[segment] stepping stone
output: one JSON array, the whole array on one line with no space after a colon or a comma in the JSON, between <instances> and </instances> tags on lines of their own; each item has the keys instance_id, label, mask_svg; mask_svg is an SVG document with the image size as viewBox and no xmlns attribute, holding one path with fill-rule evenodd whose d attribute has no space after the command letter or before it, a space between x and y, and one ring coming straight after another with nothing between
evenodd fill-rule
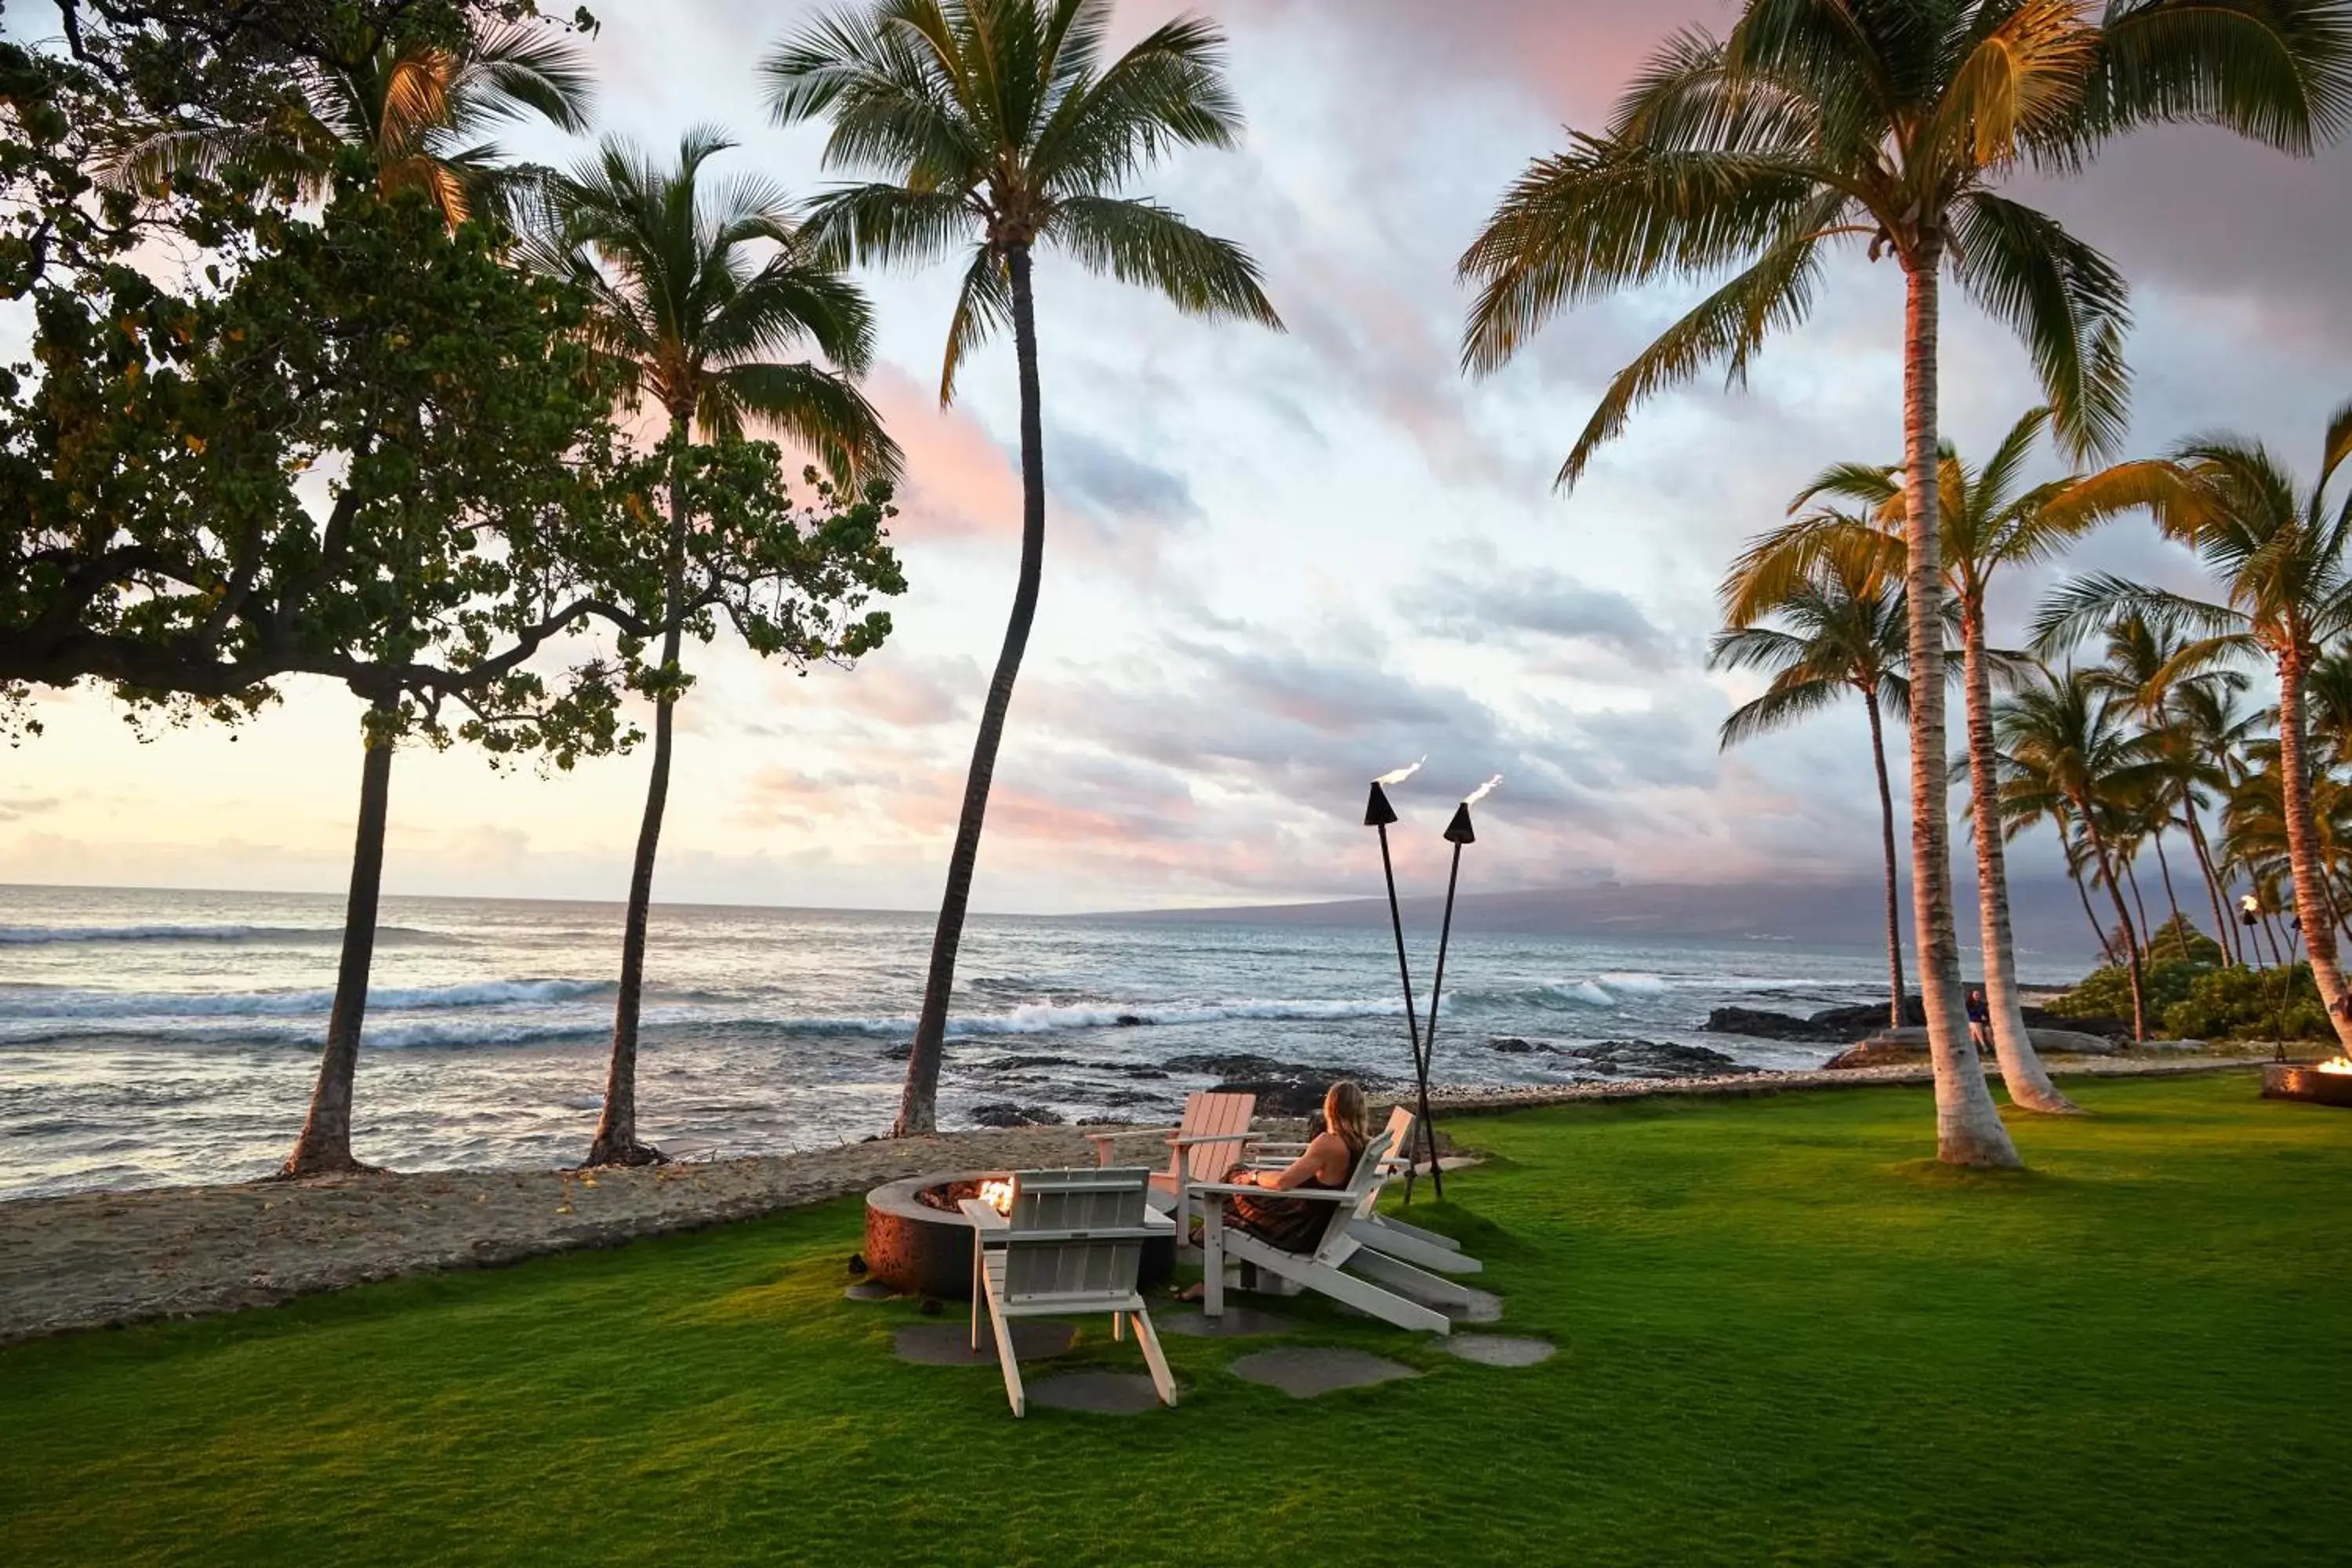
<instances>
[{"instance_id":1,"label":"stepping stone","mask_svg":"<svg viewBox=\"0 0 2352 1568\"><path fill-rule=\"evenodd\" d=\"M1292 1327L1291 1321L1279 1315L1248 1307L1228 1304L1221 1319L1210 1319L1198 1309L1154 1318L1155 1326L1162 1332L1205 1338L1242 1337L1283 1332Z\"/></svg>"},{"instance_id":2,"label":"stepping stone","mask_svg":"<svg viewBox=\"0 0 2352 1568\"><path fill-rule=\"evenodd\" d=\"M992 1331L982 1323L980 1351L971 1350L966 1322L917 1324L898 1329L895 1336L894 1352L901 1361L928 1365L994 1365L997 1360ZM1011 1331L1017 1359L1024 1361L1045 1359L1061 1354L1070 1349L1076 1331L1070 1324L1041 1321L1016 1321Z\"/></svg>"},{"instance_id":3,"label":"stepping stone","mask_svg":"<svg viewBox=\"0 0 2352 1568\"><path fill-rule=\"evenodd\" d=\"M1549 1341L1527 1337L1472 1333L1449 1336L1444 1342L1444 1348L1457 1357L1478 1364L1500 1367L1528 1367L1543 1362L1556 1354L1556 1347Z\"/></svg>"},{"instance_id":4,"label":"stepping stone","mask_svg":"<svg viewBox=\"0 0 2352 1568\"><path fill-rule=\"evenodd\" d=\"M1311 1398L1341 1389L1373 1385L1391 1380L1419 1377L1418 1371L1381 1357L1348 1349L1303 1347L1267 1350L1244 1356L1232 1363L1231 1371L1246 1380L1279 1389L1296 1399Z\"/></svg>"},{"instance_id":5,"label":"stepping stone","mask_svg":"<svg viewBox=\"0 0 2352 1568\"><path fill-rule=\"evenodd\" d=\"M896 1299L899 1293L890 1286L871 1279L858 1281L846 1287L844 1291L845 1299L852 1301L871 1302Z\"/></svg>"},{"instance_id":6,"label":"stepping stone","mask_svg":"<svg viewBox=\"0 0 2352 1568\"><path fill-rule=\"evenodd\" d=\"M1160 1407L1159 1396L1149 1375L1086 1370L1052 1375L1026 1384L1026 1403L1039 1407L1108 1415L1134 1415Z\"/></svg>"}]
</instances>

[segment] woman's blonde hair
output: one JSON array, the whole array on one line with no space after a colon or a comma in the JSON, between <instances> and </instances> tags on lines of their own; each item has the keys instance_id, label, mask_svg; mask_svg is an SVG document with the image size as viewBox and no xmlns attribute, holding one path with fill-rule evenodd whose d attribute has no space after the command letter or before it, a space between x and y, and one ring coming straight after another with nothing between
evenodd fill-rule
<instances>
[{"instance_id":1,"label":"woman's blonde hair","mask_svg":"<svg viewBox=\"0 0 2352 1568\"><path fill-rule=\"evenodd\" d=\"M1353 1079L1339 1079L1331 1084L1323 1101L1323 1118L1326 1130L1338 1132L1352 1146L1360 1147L1368 1139L1366 1101L1363 1090Z\"/></svg>"}]
</instances>

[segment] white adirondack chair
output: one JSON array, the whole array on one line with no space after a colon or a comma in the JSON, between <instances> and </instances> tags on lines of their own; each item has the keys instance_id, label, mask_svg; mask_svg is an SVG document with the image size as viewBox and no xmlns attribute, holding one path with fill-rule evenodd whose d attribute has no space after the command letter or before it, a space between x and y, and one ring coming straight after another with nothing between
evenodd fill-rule
<instances>
[{"instance_id":1,"label":"white adirondack chair","mask_svg":"<svg viewBox=\"0 0 2352 1568\"><path fill-rule=\"evenodd\" d=\"M1367 1192L1349 1222L1350 1231L1364 1247L1421 1268L1448 1274L1482 1273L1483 1262L1464 1253L1458 1240L1378 1212L1379 1198L1387 1184L1405 1173L1411 1165L1417 1117L1408 1107L1393 1107L1386 1130L1390 1151L1381 1163L1381 1181ZM1255 1167L1280 1169L1305 1151L1306 1144L1258 1145Z\"/></svg>"},{"instance_id":2,"label":"white adirondack chair","mask_svg":"<svg viewBox=\"0 0 2352 1568\"><path fill-rule=\"evenodd\" d=\"M1212 1319L1223 1316L1225 1262L1237 1261L1297 1287L1311 1289L1402 1329L1449 1334L1451 1321L1433 1302L1467 1304L1469 1293L1451 1281L1367 1247L1353 1232L1353 1220L1369 1197L1375 1199L1385 1176L1382 1167L1392 1141L1385 1130L1367 1142L1346 1187L1336 1191L1301 1187L1281 1194L1281 1197L1328 1204L1331 1215L1312 1251L1292 1253L1224 1221L1222 1197L1243 1194L1263 1198L1274 1195L1265 1188L1225 1184L1195 1184L1193 1192L1203 1203L1204 1314ZM1391 1285L1412 1290L1413 1299L1399 1293Z\"/></svg>"},{"instance_id":3,"label":"white adirondack chair","mask_svg":"<svg viewBox=\"0 0 2352 1568\"><path fill-rule=\"evenodd\" d=\"M1417 1118L1409 1109L1400 1105L1392 1110L1387 1129L1392 1152L1382 1162L1382 1182L1368 1194L1349 1222L1350 1233L1367 1247L1420 1268L1447 1274L1482 1273L1483 1262L1464 1253L1458 1240L1377 1212L1381 1188L1407 1172Z\"/></svg>"},{"instance_id":4,"label":"white adirondack chair","mask_svg":"<svg viewBox=\"0 0 2352 1568\"><path fill-rule=\"evenodd\" d=\"M1152 1191L1165 1199L1171 1210L1181 1246L1189 1233L1191 1190L1201 1183L1220 1181L1234 1165L1244 1163L1254 1139L1250 1131L1255 1097L1249 1093L1202 1091L1187 1095L1182 1123L1174 1127L1120 1129L1086 1134L1095 1145L1098 1166L1109 1167L1117 1142L1148 1137L1164 1143L1170 1151L1168 1169L1151 1174Z\"/></svg>"},{"instance_id":5,"label":"white adirondack chair","mask_svg":"<svg viewBox=\"0 0 2352 1568\"><path fill-rule=\"evenodd\" d=\"M1012 1336L1012 1322L1018 1318L1108 1311L1113 1315L1114 1338L1124 1338L1124 1324L1132 1321L1159 1398L1167 1406L1177 1403L1173 1381L1137 1282L1144 1243L1167 1233L1170 1222L1149 1205L1150 1171L1142 1167L1019 1172L1014 1173L1011 1214L1005 1216L980 1199L964 1199L960 1207L975 1229L971 1346L978 1351L980 1310L985 1301L1009 1401L1016 1418L1025 1412L1025 1395Z\"/></svg>"}]
</instances>

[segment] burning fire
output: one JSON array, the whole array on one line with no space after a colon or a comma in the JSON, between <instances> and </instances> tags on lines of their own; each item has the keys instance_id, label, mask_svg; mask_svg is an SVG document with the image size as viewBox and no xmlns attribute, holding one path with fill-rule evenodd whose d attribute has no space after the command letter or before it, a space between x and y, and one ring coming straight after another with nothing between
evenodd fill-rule
<instances>
[{"instance_id":1,"label":"burning fire","mask_svg":"<svg viewBox=\"0 0 2352 1568\"><path fill-rule=\"evenodd\" d=\"M1379 785L1387 786L1402 783L1417 773L1426 761L1426 754L1413 763L1381 775L1371 782Z\"/></svg>"},{"instance_id":2,"label":"burning fire","mask_svg":"<svg viewBox=\"0 0 2352 1568\"><path fill-rule=\"evenodd\" d=\"M980 1183L977 1196L980 1201L988 1205L1001 1215L1009 1215L1013 1205L1015 1189L1013 1182L1009 1179L984 1179Z\"/></svg>"},{"instance_id":3,"label":"burning fire","mask_svg":"<svg viewBox=\"0 0 2352 1568\"><path fill-rule=\"evenodd\" d=\"M2352 1076L2352 1058L2340 1057L2317 1063L2315 1070L2333 1075Z\"/></svg>"},{"instance_id":4,"label":"burning fire","mask_svg":"<svg viewBox=\"0 0 2352 1568\"><path fill-rule=\"evenodd\" d=\"M1465 806L1477 805L1502 782L1503 775L1497 773L1487 780L1464 799L1463 803Z\"/></svg>"}]
</instances>

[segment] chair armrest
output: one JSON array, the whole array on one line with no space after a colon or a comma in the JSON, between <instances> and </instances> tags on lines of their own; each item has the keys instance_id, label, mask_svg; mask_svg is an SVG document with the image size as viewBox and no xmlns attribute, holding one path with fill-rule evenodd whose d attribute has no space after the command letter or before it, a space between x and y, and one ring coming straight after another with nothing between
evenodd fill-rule
<instances>
[{"instance_id":1,"label":"chair armrest","mask_svg":"<svg viewBox=\"0 0 2352 1568\"><path fill-rule=\"evenodd\" d=\"M1143 1137L1166 1138L1181 1132L1181 1127L1170 1126L1151 1128L1123 1128L1108 1131L1085 1132L1084 1137L1099 1147L1118 1140Z\"/></svg>"},{"instance_id":2,"label":"chair armrest","mask_svg":"<svg viewBox=\"0 0 2352 1568\"><path fill-rule=\"evenodd\" d=\"M992 1205L977 1198L966 1198L959 1201L959 1209L975 1230L983 1232L1010 1230L1010 1221Z\"/></svg>"},{"instance_id":3,"label":"chair armrest","mask_svg":"<svg viewBox=\"0 0 2352 1568\"><path fill-rule=\"evenodd\" d=\"M1195 1183L1191 1184L1190 1191L1195 1194L1246 1194L1350 1203L1360 1202L1363 1195L1360 1192L1316 1188L1274 1189L1255 1184Z\"/></svg>"},{"instance_id":4,"label":"chair armrest","mask_svg":"<svg viewBox=\"0 0 2352 1568\"><path fill-rule=\"evenodd\" d=\"M1171 1137L1165 1141L1171 1147L1183 1148L1200 1145L1233 1142L1246 1145L1256 1142L1255 1135L1246 1131L1229 1133Z\"/></svg>"}]
</instances>

